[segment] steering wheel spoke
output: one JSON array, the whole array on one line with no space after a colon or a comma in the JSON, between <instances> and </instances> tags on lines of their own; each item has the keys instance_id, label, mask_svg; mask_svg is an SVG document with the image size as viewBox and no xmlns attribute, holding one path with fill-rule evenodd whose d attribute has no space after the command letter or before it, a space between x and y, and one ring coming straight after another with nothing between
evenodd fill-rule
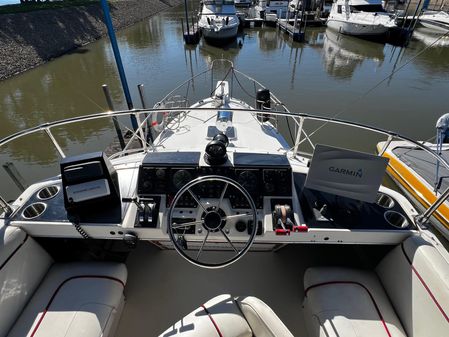
<instances>
[{"instance_id":1,"label":"steering wheel spoke","mask_svg":"<svg viewBox=\"0 0 449 337\"><path fill-rule=\"evenodd\" d=\"M217 207L219 209L221 205L226 192L229 184L227 183L226 183L220 196L220 197Z\"/></svg>"},{"instance_id":2,"label":"steering wheel spoke","mask_svg":"<svg viewBox=\"0 0 449 337\"><path fill-rule=\"evenodd\" d=\"M238 219L242 218L253 217L253 213L246 213L242 214L238 214L226 216L223 220Z\"/></svg>"},{"instance_id":3,"label":"steering wheel spoke","mask_svg":"<svg viewBox=\"0 0 449 337\"><path fill-rule=\"evenodd\" d=\"M239 251L232 242L228 236L223 230L224 229L220 229L220 231L226 239L227 241L231 246L236 253L239 253Z\"/></svg>"},{"instance_id":4,"label":"steering wheel spoke","mask_svg":"<svg viewBox=\"0 0 449 337\"><path fill-rule=\"evenodd\" d=\"M229 178L220 176L203 176L195 179L189 182L178 191L175 196L168 211L168 233L177 252L188 261L198 266L208 268L220 268L231 264L241 258L250 248L255 238L257 225L253 227L243 248L238 249L236 245L232 240L232 236L225 228L228 220L243 219L256 223L256 207L252 198L245 188L235 181ZM174 210L182 196L187 193L191 195L200 208L201 216L201 220L191 221L183 223L173 223ZM227 191L230 185L237 191L234 193L241 193L247 200L251 210L241 214L232 214L227 216L224 210L222 209ZM201 204L201 196L193 192L195 186L198 185L211 182L223 182L223 188L215 206ZM221 234L230 247L228 250L231 254L230 259L228 254L224 254L205 253L205 247L212 235L214 237L213 242L224 242L220 238ZM183 233L178 233L191 226L195 226L195 231L187 233L190 242L188 244ZM202 239L199 241L200 235L204 230L207 231ZM217 262L216 259L224 259ZM239 237L241 240L241 233Z\"/></svg>"},{"instance_id":5,"label":"steering wheel spoke","mask_svg":"<svg viewBox=\"0 0 449 337\"><path fill-rule=\"evenodd\" d=\"M199 249L196 257L196 261L198 261L202 251L204 247L210 232L208 230L207 233L201 245L200 249Z\"/></svg>"},{"instance_id":6,"label":"steering wheel spoke","mask_svg":"<svg viewBox=\"0 0 449 337\"><path fill-rule=\"evenodd\" d=\"M195 221L183 223L177 224L178 223L173 223L171 227L172 229L176 229L188 227L194 225L199 225L203 224L203 221L201 220L199 221Z\"/></svg>"},{"instance_id":7,"label":"steering wheel spoke","mask_svg":"<svg viewBox=\"0 0 449 337\"><path fill-rule=\"evenodd\" d=\"M199 199L190 189L190 188L186 191L188 191L198 205L202 208L204 212L207 212L206 208L203 205Z\"/></svg>"}]
</instances>

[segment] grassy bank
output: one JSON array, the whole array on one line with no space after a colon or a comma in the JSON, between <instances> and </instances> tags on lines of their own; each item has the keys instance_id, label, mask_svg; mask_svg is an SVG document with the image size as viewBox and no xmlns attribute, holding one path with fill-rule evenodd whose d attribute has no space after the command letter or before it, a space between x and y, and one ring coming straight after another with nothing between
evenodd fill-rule
<instances>
[{"instance_id":1,"label":"grassy bank","mask_svg":"<svg viewBox=\"0 0 449 337\"><path fill-rule=\"evenodd\" d=\"M98 3L101 1L99 0L63 0L59 1L44 2L38 3L36 2L20 4L15 4L0 6L0 14L4 14L21 13L29 12L41 10L56 9L78 6L88 5Z\"/></svg>"}]
</instances>

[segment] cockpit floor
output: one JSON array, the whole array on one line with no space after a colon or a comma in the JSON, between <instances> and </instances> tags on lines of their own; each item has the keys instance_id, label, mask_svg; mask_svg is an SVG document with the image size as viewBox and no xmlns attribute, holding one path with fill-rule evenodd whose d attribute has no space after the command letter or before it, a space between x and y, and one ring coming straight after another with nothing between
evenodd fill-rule
<instances>
[{"instance_id":1,"label":"cockpit floor","mask_svg":"<svg viewBox=\"0 0 449 337\"><path fill-rule=\"evenodd\" d=\"M276 252L249 252L241 260L226 268L215 270L203 269L190 264L172 250L161 250L147 242L143 242L129 256L127 261L128 273L128 280L125 291L127 301L120 321L116 337L141 337L158 336L178 320L210 299L220 294L230 293L235 296L242 295L251 295L260 298L270 306L295 336L307 336L302 311L302 304L304 296L303 285L304 272L309 266L334 265L362 268L372 268L385 252L386 247L329 245L290 245Z\"/></svg>"}]
</instances>

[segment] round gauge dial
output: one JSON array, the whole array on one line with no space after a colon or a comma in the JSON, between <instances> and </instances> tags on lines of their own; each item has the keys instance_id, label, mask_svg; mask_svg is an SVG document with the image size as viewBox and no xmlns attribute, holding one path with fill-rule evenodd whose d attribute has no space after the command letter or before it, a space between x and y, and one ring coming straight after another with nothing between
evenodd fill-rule
<instances>
[{"instance_id":1,"label":"round gauge dial","mask_svg":"<svg viewBox=\"0 0 449 337\"><path fill-rule=\"evenodd\" d=\"M157 178L162 180L163 179L165 178L165 170L163 169L157 169L155 173Z\"/></svg>"},{"instance_id":2,"label":"round gauge dial","mask_svg":"<svg viewBox=\"0 0 449 337\"><path fill-rule=\"evenodd\" d=\"M256 191L258 182L257 176L255 172L251 171L244 171L240 173L238 177L238 181L247 191L251 193Z\"/></svg>"},{"instance_id":3,"label":"round gauge dial","mask_svg":"<svg viewBox=\"0 0 449 337\"><path fill-rule=\"evenodd\" d=\"M192 175L188 170L184 170L183 169L176 171L173 175L173 185L178 189L179 189L193 179Z\"/></svg>"}]
</instances>

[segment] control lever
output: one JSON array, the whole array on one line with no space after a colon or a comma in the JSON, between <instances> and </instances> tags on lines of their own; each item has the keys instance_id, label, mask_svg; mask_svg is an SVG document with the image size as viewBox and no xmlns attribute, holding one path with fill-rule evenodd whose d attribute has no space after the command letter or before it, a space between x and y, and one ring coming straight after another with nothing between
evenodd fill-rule
<instances>
[{"instance_id":1,"label":"control lever","mask_svg":"<svg viewBox=\"0 0 449 337\"><path fill-rule=\"evenodd\" d=\"M144 212L144 205L140 203L140 202L139 198L135 197L136 198L122 198L122 202L130 203L134 203L138 208L140 212Z\"/></svg>"},{"instance_id":2,"label":"control lever","mask_svg":"<svg viewBox=\"0 0 449 337\"><path fill-rule=\"evenodd\" d=\"M291 230L286 228L280 218L279 220L278 218L277 227L283 227L281 228L276 228L275 231L276 235L290 235Z\"/></svg>"},{"instance_id":3,"label":"control lever","mask_svg":"<svg viewBox=\"0 0 449 337\"><path fill-rule=\"evenodd\" d=\"M138 215L138 224L143 227L156 227L158 209L155 200L152 198L139 198L122 198L122 202L132 202L137 206L139 214Z\"/></svg>"},{"instance_id":4,"label":"control lever","mask_svg":"<svg viewBox=\"0 0 449 337\"><path fill-rule=\"evenodd\" d=\"M274 208L273 216L274 222L276 225L275 231L276 235L290 235L291 231L291 230L294 226L294 225L290 219L292 211L289 205L275 205L275 210Z\"/></svg>"}]
</instances>

